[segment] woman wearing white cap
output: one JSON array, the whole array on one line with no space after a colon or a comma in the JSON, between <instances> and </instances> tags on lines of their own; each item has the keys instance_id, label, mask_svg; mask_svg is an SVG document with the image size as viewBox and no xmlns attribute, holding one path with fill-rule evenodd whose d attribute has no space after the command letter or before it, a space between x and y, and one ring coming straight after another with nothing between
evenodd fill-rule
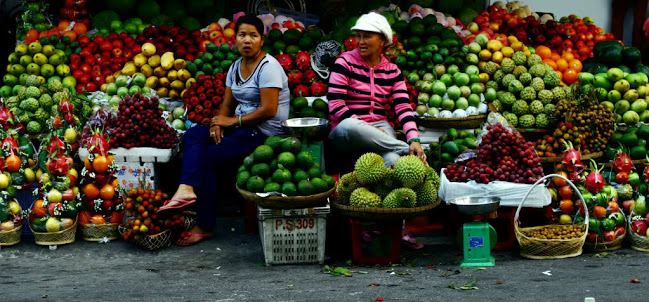
<instances>
[{"instance_id":1,"label":"woman wearing white cap","mask_svg":"<svg viewBox=\"0 0 649 302\"><path fill-rule=\"evenodd\" d=\"M331 73L328 92L329 106L333 129L329 137L336 152L342 155L359 155L366 152L374 152L380 154L384 159L386 166L391 166L401 155L416 154L422 161L426 162L426 157L419 141L418 132L403 75L396 65L388 61L382 54L384 48L392 43L392 29L383 15L372 12L360 17L352 28L356 33L358 48L344 53L336 60ZM390 97L394 103L393 107L407 138L407 143L396 139L396 135L387 118L387 112Z\"/></svg>"}]
</instances>

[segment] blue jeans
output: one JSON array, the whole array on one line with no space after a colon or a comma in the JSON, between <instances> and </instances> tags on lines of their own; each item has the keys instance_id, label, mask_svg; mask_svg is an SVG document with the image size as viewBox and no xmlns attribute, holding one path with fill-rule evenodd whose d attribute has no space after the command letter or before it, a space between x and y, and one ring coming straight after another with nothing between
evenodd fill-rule
<instances>
[{"instance_id":1,"label":"blue jeans","mask_svg":"<svg viewBox=\"0 0 649 302\"><path fill-rule=\"evenodd\" d=\"M386 167L390 167L399 157L409 154L409 146L407 143L397 139L395 131L387 121L378 121L367 124L359 119L347 118L335 127L329 136L334 151L342 156L359 156L367 152L373 152L382 156L385 162ZM384 132L376 128L384 129Z\"/></svg>"},{"instance_id":2,"label":"blue jeans","mask_svg":"<svg viewBox=\"0 0 649 302\"><path fill-rule=\"evenodd\" d=\"M220 196L234 188L235 178L235 173L245 157L251 154L255 148L264 143L267 137L256 127L225 128L225 135L218 146L209 134L209 126L199 125L189 129L185 134L182 168L180 183L194 187L197 196L198 212L198 225L203 228L210 229L214 228L216 207Z\"/></svg>"}]
</instances>

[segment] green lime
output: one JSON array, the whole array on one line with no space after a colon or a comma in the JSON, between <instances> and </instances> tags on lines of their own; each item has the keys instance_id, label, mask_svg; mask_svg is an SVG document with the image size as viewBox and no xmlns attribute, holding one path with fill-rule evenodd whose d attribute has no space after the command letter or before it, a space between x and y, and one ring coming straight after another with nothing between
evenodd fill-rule
<instances>
[{"instance_id":1,"label":"green lime","mask_svg":"<svg viewBox=\"0 0 649 302\"><path fill-rule=\"evenodd\" d=\"M270 169L267 163L258 163L258 164L254 164L251 169L251 174L255 176L259 176L263 178L268 177L270 174Z\"/></svg>"},{"instance_id":2,"label":"green lime","mask_svg":"<svg viewBox=\"0 0 649 302\"><path fill-rule=\"evenodd\" d=\"M284 168L288 169L292 169L295 165L295 163L296 159L294 154L290 152L283 152L281 153L280 153L277 159L277 163L282 165Z\"/></svg>"},{"instance_id":3,"label":"green lime","mask_svg":"<svg viewBox=\"0 0 649 302\"><path fill-rule=\"evenodd\" d=\"M243 171L242 171L237 174L237 178L236 183L239 188L244 188L248 182L251 176L250 172L249 172L245 170Z\"/></svg>"},{"instance_id":4,"label":"green lime","mask_svg":"<svg viewBox=\"0 0 649 302\"><path fill-rule=\"evenodd\" d=\"M297 161L300 166L304 168L310 168L314 163L314 158L312 154L310 152L306 151L300 151L297 155Z\"/></svg>"},{"instance_id":5,"label":"green lime","mask_svg":"<svg viewBox=\"0 0 649 302\"><path fill-rule=\"evenodd\" d=\"M253 157L255 162L258 163L267 163L271 161L273 159L274 155L273 148L267 145L261 145L257 147L253 153Z\"/></svg>"},{"instance_id":6,"label":"green lime","mask_svg":"<svg viewBox=\"0 0 649 302\"><path fill-rule=\"evenodd\" d=\"M254 164L254 159L253 155L250 155L243 159L243 165L246 169L250 170Z\"/></svg>"},{"instance_id":7,"label":"green lime","mask_svg":"<svg viewBox=\"0 0 649 302\"><path fill-rule=\"evenodd\" d=\"M301 196L308 196L313 194L315 190L312 184L309 180L301 180L298 184L298 191Z\"/></svg>"},{"instance_id":8,"label":"green lime","mask_svg":"<svg viewBox=\"0 0 649 302\"><path fill-rule=\"evenodd\" d=\"M274 152L278 153L281 151L282 139L281 137L274 136L270 136L272 137L269 137L265 140L264 145L270 146L273 150Z\"/></svg>"},{"instance_id":9,"label":"green lime","mask_svg":"<svg viewBox=\"0 0 649 302\"><path fill-rule=\"evenodd\" d=\"M254 193L263 191L265 184L264 180L261 177L257 176L254 176L250 177L247 183L247 190Z\"/></svg>"},{"instance_id":10,"label":"green lime","mask_svg":"<svg viewBox=\"0 0 649 302\"><path fill-rule=\"evenodd\" d=\"M247 171L247 168L243 165L241 165L238 170L237 172L240 172Z\"/></svg>"},{"instance_id":11,"label":"green lime","mask_svg":"<svg viewBox=\"0 0 649 302\"><path fill-rule=\"evenodd\" d=\"M334 178L331 176L323 173L320 178L327 183L329 189L333 188L334 187L336 183Z\"/></svg>"},{"instance_id":12,"label":"green lime","mask_svg":"<svg viewBox=\"0 0 649 302\"><path fill-rule=\"evenodd\" d=\"M300 111L300 115L303 117L315 117L316 115L316 111L311 107L305 107Z\"/></svg>"},{"instance_id":13,"label":"green lime","mask_svg":"<svg viewBox=\"0 0 649 302\"><path fill-rule=\"evenodd\" d=\"M302 180L304 180L309 179L309 174L306 172L302 170L296 170L293 176L293 182L298 183Z\"/></svg>"},{"instance_id":14,"label":"green lime","mask_svg":"<svg viewBox=\"0 0 649 302\"><path fill-rule=\"evenodd\" d=\"M287 182L282 185L282 193L288 196L293 196L297 195L297 189L294 183L290 182Z\"/></svg>"},{"instance_id":15,"label":"green lime","mask_svg":"<svg viewBox=\"0 0 649 302\"><path fill-rule=\"evenodd\" d=\"M279 170L275 170L272 176L272 180L277 183L282 184L286 182L290 182L292 179L292 175L290 171L286 169L277 169Z\"/></svg>"},{"instance_id":16,"label":"green lime","mask_svg":"<svg viewBox=\"0 0 649 302\"><path fill-rule=\"evenodd\" d=\"M289 137L282 140L282 150L285 152L290 152L294 154L298 154L301 150L302 149L302 145L299 139L295 137Z\"/></svg>"},{"instance_id":17,"label":"green lime","mask_svg":"<svg viewBox=\"0 0 649 302\"><path fill-rule=\"evenodd\" d=\"M323 180L320 178L315 177L317 178L311 178L311 183L315 191L315 193L321 193L326 192L329 188L328 189L328 184Z\"/></svg>"},{"instance_id":18,"label":"green lime","mask_svg":"<svg viewBox=\"0 0 649 302\"><path fill-rule=\"evenodd\" d=\"M305 97L299 96L301 97L296 97L291 103L296 111L300 111L304 108L307 108L308 106L308 101Z\"/></svg>"},{"instance_id":19,"label":"green lime","mask_svg":"<svg viewBox=\"0 0 649 302\"><path fill-rule=\"evenodd\" d=\"M264 191L265 193L274 192L279 192L281 191L281 187L280 184L273 182L269 183L264 186Z\"/></svg>"},{"instance_id":20,"label":"green lime","mask_svg":"<svg viewBox=\"0 0 649 302\"><path fill-rule=\"evenodd\" d=\"M312 167L307 170L307 172L311 180L312 179L317 178L321 176L322 172L320 168L314 165Z\"/></svg>"}]
</instances>

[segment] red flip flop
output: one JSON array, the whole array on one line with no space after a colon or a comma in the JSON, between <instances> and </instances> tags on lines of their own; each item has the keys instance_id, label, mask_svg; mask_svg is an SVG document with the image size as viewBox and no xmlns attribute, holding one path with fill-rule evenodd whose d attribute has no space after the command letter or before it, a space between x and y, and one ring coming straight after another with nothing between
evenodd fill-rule
<instances>
[{"instance_id":1,"label":"red flip flop","mask_svg":"<svg viewBox=\"0 0 649 302\"><path fill-rule=\"evenodd\" d=\"M157 213L159 214L174 210L181 209L185 207L193 204L197 202L196 201L195 199L190 200L174 199L170 199L165 202L163 206L159 208ZM179 203L178 205L172 206L168 206L168 204L172 201L174 201Z\"/></svg>"},{"instance_id":2,"label":"red flip flop","mask_svg":"<svg viewBox=\"0 0 649 302\"><path fill-rule=\"evenodd\" d=\"M180 236L180 237L175 243L176 245L183 246L189 246L194 245L204 240L213 238L216 236L213 234L204 234L194 233L187 231L188 232L183 232ZM186 240L192 237L198 237L202 239L192 243L179 243L180 240Z\"/></svg>"}]
</instances>

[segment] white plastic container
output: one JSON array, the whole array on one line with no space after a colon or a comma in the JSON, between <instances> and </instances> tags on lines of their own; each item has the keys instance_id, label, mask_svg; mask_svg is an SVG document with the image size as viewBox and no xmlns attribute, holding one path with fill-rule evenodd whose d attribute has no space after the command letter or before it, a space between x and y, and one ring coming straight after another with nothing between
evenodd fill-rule
<instances>
[{"instance_id":1,"label":"white plastic container","mask_svg":"<svg viewBox=\"0 0 649 302\"><path fill-rule=\"evenodd\" d=\"M326 235L326 218L330 211L330 207L328 203L325 207L283 210L266 209L258 206L259 231L266 264L268 266L275 264L292 264L315 263L323 264L324 260L325 243Z\"/></svg>"}]
</instances>

